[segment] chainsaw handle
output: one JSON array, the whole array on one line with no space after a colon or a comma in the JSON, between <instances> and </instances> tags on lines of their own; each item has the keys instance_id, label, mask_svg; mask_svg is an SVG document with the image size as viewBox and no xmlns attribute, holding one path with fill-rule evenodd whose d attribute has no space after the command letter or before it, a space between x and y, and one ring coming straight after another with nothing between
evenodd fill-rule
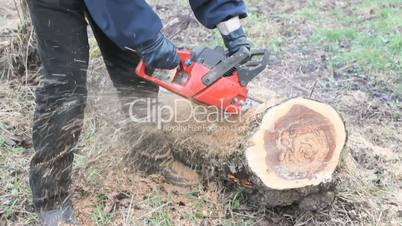
<instances>
[{"instance_id":1,"label":"chainsaw handle","mask_svg":"<svg viewBox=\"0 0 402 226\"><path fill-rule=\"evenodd\" d=\"M250 55L249 61L237 67L238 75L239 75L239 79L242 85L244 86L265 69L268 63L269 57L269 51L266 49L253 49L255 50L251 50ZM261 58L260 60L256 60L253 58L260 56Z\"/></svg>"},{"instance_id":2,"label":"chainsaw handle","mask_svg":"<svg viewBox=\"0 0 402 226\"><path fill-rule=\"evenodd\" d=\"M138 76L155 84L166 89L179 89L180 86L176 85L177 84L167 82L161 79L159 79L148 74L149 72L150 74L149 68L148 70L145 64L144 64L142 60L141 60L136 69L136 72L137 76ZM150 72L153 73L153 70Z\"/></svg>"},{"instance_id":3,"label":"chainsaw handle","mask_svg":"<svg viewBox=\"0 0 402 226\"><path fill-rule=\"evenodd\" d=\"M250 52L246 47L242 46L236 53L222 61L218 64L210 71L207 74L202 77L202 81L204 85L209 86L221 77L227 72L241 63L250 57Z\"/></svg>"},{"instance_id":4,"label":"chainsaw handle","mask_svg":"<svg viewBox=\"0 0 402 226\"><path fill-rule=\"evenodd\" d=\"M137 66L135 71L137 76L156 84L157 85L169 90L180 90L184 88L182 86L178 84L165 81L152 76L154 70L148 68L143 61L142 59ZM185 51L178 50L177 52L180 58L180 61L179 66L176 70L176 74L177 73L183 70L183 60L187 59L189 54Z\"/></svg>"}]
</instances>

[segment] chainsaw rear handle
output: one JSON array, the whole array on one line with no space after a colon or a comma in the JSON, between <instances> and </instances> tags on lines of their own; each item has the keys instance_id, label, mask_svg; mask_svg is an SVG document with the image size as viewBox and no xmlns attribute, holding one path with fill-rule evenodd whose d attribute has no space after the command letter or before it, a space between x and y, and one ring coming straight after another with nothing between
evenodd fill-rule
<instances>
[{"instance_id":1,"label":"chainsaw rear handle","mask_svg":"<svg viewBox=\"0 0 402 226\"><path fill-rule=\"evenodd\" d=\"M202 81L204 85L209 86L233 68L249 58L250 56L250 52L247 48L243 46L236 53L229 57L224 60L218 64L210 71L205 75L203 76Z\"/></svg>"},{"instance_id":2,"label":"chainsaw rear handle","mask_svg":"<svg viewBox=\"0 0 402 226\"><path fill-rule=\"evenodd\" d=\"M224 60L217 65L209 72L205 75L202 79L204 85L208 86L213 83L221 77L225 75L234 68L236 68L238 73L240 82L242 86L244 86L261 72L265 69L268 63L269 53L267 49L248 50L246 47L241 47L238 52ZM259 61L254 58L259 56L263 56Z\"/></svg>"},{"instance_id":3,"label":"chainsaw rear handle","mask_svg":"<svg viewBox=\"0 0 402 226\"><path fill-rule=\"evenodd\" d=\"M183 87L181 85L174 83L165 81L152 76L152 75L154 71L150 69L144 64L143 60L141 60L137 66L136 69L136 73L138 76L143 78L157 85L169 90L181 90ZM183 66L183 62L187 59L189 59L191 54L187 51L178 50L177 52L180 58L180 61L179 68L175 70L183 70L184 64Z\"/></svg>"}]
</instances>

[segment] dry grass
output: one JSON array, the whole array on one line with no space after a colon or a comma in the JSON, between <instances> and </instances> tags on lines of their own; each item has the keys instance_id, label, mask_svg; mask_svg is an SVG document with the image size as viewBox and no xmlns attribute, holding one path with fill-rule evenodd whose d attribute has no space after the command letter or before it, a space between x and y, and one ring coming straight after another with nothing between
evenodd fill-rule
<instances>
[{"instance_id":1,"label":"dry grass","mask_svg":"<svg viewBox=\"0 0 402 226\"><path fill-rule=\"evenodd\" d=\"M15 4L18 17L18 25L14 31L6 31L10 33L7 39L4 40L0 49L1 55L0 62L2 70L0 78L7 79L17 79L25 83L26 85L31 84L37 84L38 80L38 66L40 63L36 48L36 39L30 21L25 1L21 0L13 0L14 4Z\"/></svg>"},{"instance_id":2,"label":"dry grass","mask_svg":"<svg viewBox=\"0 0 402 226\"><path fill-rule=\"evenodd\" d=\"M28 185L28 177L29 160L33 150L30 148L32 144L31 139L31 118L34 105L32 91L30 87L20 85L12 87L13 82L1 84L0 95L0 160L0 222L19 222L25 224L32 224L36 221L36 217L32 212L30 191Z\"/></svg>"}]
</instances>

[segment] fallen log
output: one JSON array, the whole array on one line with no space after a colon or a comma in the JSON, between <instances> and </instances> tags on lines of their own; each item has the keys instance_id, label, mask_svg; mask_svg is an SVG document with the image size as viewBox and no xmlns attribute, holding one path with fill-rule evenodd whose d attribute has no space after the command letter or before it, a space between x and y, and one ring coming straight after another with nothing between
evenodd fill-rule
<instances>
[{"instance_id":1,"label":"fallen log","mask_svg":"<svg viewBox=\"0 0 402 226\"><path fill-rule=\"evenodd\" d=\"M172 108L162 107L156 115L160 115L165 121L156 124L162 127L162 132L153 132L148 135L143 129L138 130L139 139L133 137L125 139L137 143L133 148L130 158L131 165L151 173L158 171L171 156L198 171L204 182L214 181L231 188L242 188L253 206L273 207L297 204L304 209L315 210L328 206L334 200L334 191L338 178L335 170L341 159L341 152L346 142L346 133L344 124L338 113L329 105L313 100L301 98L295 98L283 101L275 100L268 102L248 111L244 114L232 115L223 115L216 111L198 106L191 105L189 101L181 101L184 105L177 104L177 100L183 100L175 96L167 99L165 94L164 105ZM162 109L168 110L172 118L163 113ZM130 136L136 133L129 132Z\"/></svg>"},{"instance_id":2,"label":"fallen log","mask_svg":"<svg viewBox=\"0 0 402 226\"><path fill-rule=\"evenodd\" d=\"M198 170L202 176L204 181L214 181L244 189L252 205L273 207L289 205L298 203L300 207L307 209L318 209L329 205L334 197L334 172L340 160L340 155L346 140L346 131L343 121L337 112L329 105L313 100L298 97L283 101L275 101L264 104L242 115L216 120L220 116L216 116L198 114L198 118L181 122L170 123L163 128L168 135L174 138L172 151L175 158ZM179 112L180 115L189 115L188 111ZM197 111L191 108L192 112Z\"/></svg>"}]
</instances>

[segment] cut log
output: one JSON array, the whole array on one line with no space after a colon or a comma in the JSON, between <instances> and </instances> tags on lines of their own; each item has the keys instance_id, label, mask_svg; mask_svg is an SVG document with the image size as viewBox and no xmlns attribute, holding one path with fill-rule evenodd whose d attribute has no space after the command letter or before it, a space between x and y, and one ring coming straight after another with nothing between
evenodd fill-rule
<instances>
[{"instance_id":1,"label":"cut log","mask_svg":"<svg viewBox=\"0 0 402 226\"><path fill-rule=\"evenodd\" d=\"M332 176L340 160L340 155L346 140L346 131L343 121L337 112L329 105L313 100L298 97L284 101L272 101L259 106L255 109L250 110L245 114L224 118L208 115L197 114L198 118L165 125L164 129L169 136L174 138L173 147L174 158L198 170L205 181L215 181L231 187L235 186L243 188L249 196L252 204L272 207L300 203L304 206L322 207L330 203L323 204L323 200L331 200L334 181ZM192 107L186 111L177 112L175 114L187 116L197 110Z\"/></svg>"},{"instance_id":2,"label":"cut log","mask_svg":"<svg viewBox=\"0 0 402 226\"><path fill-rule=\"evenodd\" d=\"M250 139L251 144L245 151L247 162L252 172L256 174L267 187L274 189L282 189L299 188L319 184L330 179L339 161L340 153L344 145L346 138L346 133L344 124L337 112L332 107L316 101L299 98L295 98L275 106L266 111L259 126Z\"/></svg>"}]
</instances>

